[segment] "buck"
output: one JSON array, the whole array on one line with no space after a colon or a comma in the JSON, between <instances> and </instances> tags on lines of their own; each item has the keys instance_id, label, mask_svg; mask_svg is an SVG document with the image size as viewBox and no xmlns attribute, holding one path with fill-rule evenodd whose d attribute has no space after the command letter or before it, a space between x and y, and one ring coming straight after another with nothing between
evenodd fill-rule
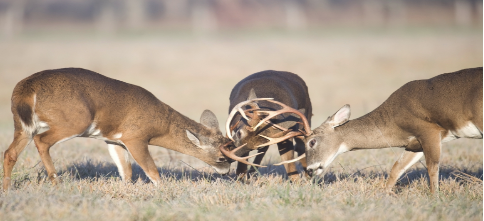
<instances>
[{"instance_id":1,"label":"buck","mask_svg":"<svg viewBox=\"0 0 484 221\"><path fill-rule=\"evenodd\" d=\"M217 119L211 111L205 110L201 117L201 123L197 123L183 115L159 100L151 93L140 87L110 78L88 70L76 68L64 68L66 69L47 70L32 75L19 82L13 91L11 108L14 120L14 140L4 154L4 172L3 187L5 191L9 188L12 170L22 150L33 140L48 174L49 179L55 184L57 182L56 173L49 151L51 146L76 137L85 137L103 140L107 143L110 154L117 166L121 178L126 181L131 180L132 172L129 154L134 158L152 182L156 185L160 180L160 176L153 160L148 150L148 145L160 146L196 157L210 165L219 173L228 173L230 165L226 158L219 152L219 147L231 141L220 132Z\"/></svg>"},{"instance_id":2,"label":"buck","mask_svg":"<svg viewBox=\"0 0 484 221\"><path fill-rule=\"evenodd\" d=\"M295 150L300 155L304 154L304 144L300 138L295 138L296 145L294 147L292 138L303 134L299 130L300 126L299 122L302 120L306 121L306 125L310 125L310 119L312 115L312 108L306 84L298 75L289 72L273 71L263 71L251 75L238 82L232 90L230 97L229 116L226 123L226 129L228 137L233 140L235 145L240 147L230 151L221 146L220 150L227 156L240 162L237 166L236 173L240 178L247 173L247 165L259 166L269 145L276 143L282 160L288 160L293 159ZM296 164L292 163L288 165L284 165L288 176L292 179L297 179L298 175ZM281 104L289 106L285 115L279 115L277 112L269 111L278 109ZM260 115L278 115L278 118L271 121L267 120L261 121ZM247 154L252 150L258 150L258 154L251 156ZM253 163L249 163L247 159L256 155ZM263 98L261 99L257 96L266 97L272 97L274 100ZM306 168L306 163L304 159L301 162L304 168ZM291 115L296 114L299 118Z\"/></svg>"},{"instance_id":3,"label":"buck","mask_svg":"<svg viewBox=\"0 0 484 221\"><path fill-rule=\"evenodd\" d=\"M305 140L307 159L309 165L307 169L310 175L320 175L340 153L363 149L377 149L391 147L404 147L405 151L393 166L385 187L387 192L391 192L393 187L401 175L424 155L429 176L430 190L433 194L438 188L439 162L441 154L441 143L460 138L467 138L482 139L483 119L483 82L482 67L478 68L466 69L451 73L442 74L430 79L413 81L406 84L393 93L389 98L373 111L357 119L350 120L350 105L344 106L312 132L311 136L306 136Z\"/></svg>"}]
</instances>

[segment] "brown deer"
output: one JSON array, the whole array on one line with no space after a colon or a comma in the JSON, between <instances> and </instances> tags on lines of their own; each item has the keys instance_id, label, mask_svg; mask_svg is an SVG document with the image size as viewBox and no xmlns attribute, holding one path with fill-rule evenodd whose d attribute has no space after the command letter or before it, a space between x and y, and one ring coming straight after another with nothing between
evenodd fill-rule
<instances>
[{"instance_id":1,"label":"brown deer","mask_svg":"<svg viewBox=\"0 0 484 221\"><path fill-rule=\"evenodd\" d=\"M430 190L433 194L438 188L439 163L441 152L441 143L460 138L466 138L483 139L483 68L466 69L451 73L442 74L426 80L418 80L407 83L392 94L389 98L373 111L357 119L349 120L350 114L350 108L347 104L314 130L312 135L306 137L305 141L308 166L307 170L310 175L320 175L339 154L349 151L364 149L377 149L391 147L404 147L405 151L394 165L386 184L386 191L390 192L401 175L424 155L429 176Z\"/></svg>"},{"instance_id":2,"label":"brown deer","mask_svg":"<svg viewBox=\"0 0 484 221\"><path fill-rule=\"evenodd\" d=\"M19 82L14 89L12 96L12 110L15 130L14 139L4 155L4 172L3 187L6 191L10 185L11 173L20 153L33 139L50 179L54 184L57 182L55 169L49 151L50 147L58 143L77 137L86 137L104 140L108 144L109 152L117 166L123 180L129 181L132 175L132 171L128 156L128 152L140 166L155 185L160 181L160 176L153 160L148 150L148 145L160 146L196 157L209 164L218 172L224 174L229 171L230 164L219 150L220 146L232 141L221 134L217 119L211 111L205 110L201 117L201 123L197 123L183 115L159 100L150 92L140 87L110 78L88 70L76 68L64 68L66 69L47 70L32 75Z\"/></svg>"},{"instance_id":3,"label":"brown deer","mask_svg":"<svg viewBox=\"0 0 484 221\"><path fill-rule=\"evenodd\" d=\"M269 145L277 143L282 160L294 159L294 149L301 156L304 152L304 144L300 138L295 138L296 146L294 146L291 138L300 135L299 129L301 125L297 123L304 119L309 126L312 113L312 108L306 84L298 75L292 73L279 71L263 71L251 75L238 82L233 89L230 96L229 116L226 125L227 136L234 141L235 145L240 147L229 152L223 148L220 149L225 155L240 162L237 166L236 173L239 177L244 176L247 172L247 165L259 166ZM280 115L271 122L268 120L261 121L259 115L273 114L270 110L274 110L278 109L282 102L291 108L291 112L299 116L298 118L290 114ZM298 175L295 163L285 166L286 171L291 179L296 179ZM253 163L249 163L246 159L253 156L247 156L251 150L258 150L258 156L254 159ZM257 96L274 98L277 101L265 101L268 99L258 99ZM304 168L306 168L306 163L304 159L301 162Z\"/></svg>"}]
</instances>

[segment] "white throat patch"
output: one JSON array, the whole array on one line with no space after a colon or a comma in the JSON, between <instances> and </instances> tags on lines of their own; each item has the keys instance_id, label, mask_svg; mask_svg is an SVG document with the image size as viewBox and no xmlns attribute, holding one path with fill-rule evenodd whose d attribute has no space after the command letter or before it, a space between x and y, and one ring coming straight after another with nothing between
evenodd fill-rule
<instances>
[{"instance_id":1,"label":"white throat patch","mask_svg":"<svg viewBox=\"0 0 484 221\"><path fill-rule=\"evenodd\" d=\"M325 168L329 166L334 160L336 157L342 153L349 151L349 147L343 142L344 143L341 143L339 147L337 152L328 160L325 162L323 168Z\"/></svg>"}]
</instances>

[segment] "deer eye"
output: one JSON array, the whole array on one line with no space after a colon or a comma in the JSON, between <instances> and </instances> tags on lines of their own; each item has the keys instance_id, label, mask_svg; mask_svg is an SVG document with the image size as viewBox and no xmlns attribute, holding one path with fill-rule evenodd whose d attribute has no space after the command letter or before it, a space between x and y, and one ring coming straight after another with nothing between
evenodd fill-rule
<instances>
[{"instance_id":1,"label":"deer eye","mask_svg":"<svg viewBox=\"0 0 484 221\"><path fill-rule=\"evenodd\" d=\"M316 143L316 141L317 140L313 139L309 141L309 147L312 148L313 148Z\"/></svg>"},{"instance_id":2,"label":"deer eye","mask_svg":"<svg viewBox=\"0 0 484 221\"><path fill-rule=\"evenodd\" d=\"M239 140L241 137L241 132L240 131L241 130L237 131L236 136Z\"/></svg>"}]
</instances>

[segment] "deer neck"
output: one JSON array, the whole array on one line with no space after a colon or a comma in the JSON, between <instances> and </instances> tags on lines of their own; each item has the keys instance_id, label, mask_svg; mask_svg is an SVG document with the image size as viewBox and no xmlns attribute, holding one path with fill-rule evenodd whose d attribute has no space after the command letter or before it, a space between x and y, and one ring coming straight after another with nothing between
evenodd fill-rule
<instances>
[{"instance_id":1,"label":"deer neck","mask_svg":"<svg viewBox=\"0 0 484 221\"><path fill-rule=\"evenodd\" d=\"M350 121L334 129L343 139L343 142L348 146L349 150L366 149L377 149L391 147L399 147L404 146L409 142L405 138L396 136L397 132L399 129L394 122L393 118L389 117L385 110L380 108L369 113L359 118Z\"/></svg>"},{"instance_id":2,"label":"deer neck","mask_svg":"<svg viewBox=\"0 0 484 221\"><path fill-rule=\"evenodd\" d=\"M154 128L157 133L150 139L149 144L152 145L159 146L185 154L195 156L199 154L201 149L190 141L187 136L187 130L196 135L209 136L211 132L210 130L201 124L196 122L180 113L170 107L168 107L165 112L161 111L157 119L161 119L155 122Z\"/></svg>"}]
</instances>

